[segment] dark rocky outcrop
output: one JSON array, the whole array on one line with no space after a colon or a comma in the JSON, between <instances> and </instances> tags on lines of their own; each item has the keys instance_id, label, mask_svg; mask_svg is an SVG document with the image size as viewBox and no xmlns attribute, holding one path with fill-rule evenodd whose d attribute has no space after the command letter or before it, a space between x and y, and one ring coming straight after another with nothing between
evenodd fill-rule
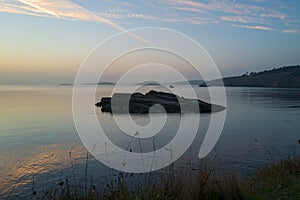
<instances>
[{"instance_id":1,"label":"dark rocky outcrop","mask_svg":"<svg viewBox=\"0 0 300 200\"><path fill-rule=\"evenodd\" d=\"M196 99L189 99L172 94L171 93L159 92L151 90L151 91L145 94L137 93L130 94L124 93L116 93L111 97L103 97L100 102L94 104L98 107L101 107L101 112L120 113L128 113L128 107L127 105L129 100L129 113L134 114L148 114L151 107L151 112L155 113L159 113L164 112L160 107L153 106L157 104L163 106L163 107L167 113L192 113L199 112L204 113L217 112L225 109L224 107L217 105L213 105L203 101ZM195 109L195 105L199 107L199 109ZM111 108L113 104L113 109Z\"/></svg>"}]
</instances>

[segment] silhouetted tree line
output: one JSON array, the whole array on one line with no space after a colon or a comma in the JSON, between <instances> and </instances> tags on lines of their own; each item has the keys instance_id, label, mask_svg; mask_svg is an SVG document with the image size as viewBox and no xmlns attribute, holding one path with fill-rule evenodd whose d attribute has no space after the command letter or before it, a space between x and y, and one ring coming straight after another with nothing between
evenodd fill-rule
<instances>
[{"instance_id":1,"label":"silhouetted tree line","mask_svg":"<svg viewBox=\"0 0 300 200\"><path fill-rule=\"evenodd\" d=\"M294 74L299 75L300 75L300 65L296 65L292 66L283 66L278 68L274 68L269 70L265 70L258 72L247 72L242 75L242 77L251 76L259 75L263 75L275 73L285 72L289 71L290 72L294 72Z\"/></svg>"}]
</instances>

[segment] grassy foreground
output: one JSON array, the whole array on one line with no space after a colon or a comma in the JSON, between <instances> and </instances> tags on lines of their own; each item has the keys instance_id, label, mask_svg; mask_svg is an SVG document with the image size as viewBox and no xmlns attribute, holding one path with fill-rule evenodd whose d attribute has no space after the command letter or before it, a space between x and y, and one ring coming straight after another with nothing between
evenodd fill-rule
<instances>
[{"instance_id":1,"label":"grassy foreground","mask_svg":"<svg viewBox=\"0 0 300 200\"><path fill-rule=\"evenodd\" d=\"M107 185L105 189L99 190L92 184L87 187L73 187L69 185L67 180L62 183L59 190L47 192L41 199L52 199L65 200L74 199L81 200L112 199L129 200L133 199L140 200L146 200L159 199L163 200L184 199L224 200L245 199L253 200L266 199L300 199L300 159L297 157L293 159L281 161L258 171L254 176L239 180L236 175L231 175L219 177L210 169L205 165L202 169L188 175L186 173L170 171L168 175L162 176L150 175L150 178L145 181L145 184L131 184L124 180L123 174L120 174L115 182Z\"/></svg>"},{"instance_id":2,"label":"grassy foreground","mask_svg":"<svg viewBox=\"0 0 300 200\"><path fill-rule=\"evenodd\" d=\"M243 185L245 195L250 199L300 199L300 161L299 157L294 158L296 159L282 161L267 168L260 170L252 180L245 181L244 186Z\"/></svg>"}]
</instances>

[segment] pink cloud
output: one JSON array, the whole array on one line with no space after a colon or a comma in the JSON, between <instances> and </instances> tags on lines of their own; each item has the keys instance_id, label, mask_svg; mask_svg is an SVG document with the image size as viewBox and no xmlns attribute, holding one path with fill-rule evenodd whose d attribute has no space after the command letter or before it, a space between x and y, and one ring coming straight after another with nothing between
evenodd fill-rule
<instances>
[{"instance_id":1,"label":"pink cloud","mask_svg":"<svg viewBox=\"0 0 300 200\"><path fill-rule=\"evenodd\" d=\"M252 29L267 30L275 30L269 27L272 23L277 26L281 24L285 28L276 28L279 30L286 29L285 31L294 32L292 29L298 26L298 20L293 18L287 14L282 13L277 9L271 6L259 6L260 1L257 1L255 5L248 3L241 3L238 1L224 0L220 1L216 0L209 0L205 3L193 0L166 0L159 3L150 0L146 1L138 0L130 2L118 1L109 1L109 6L98 12L93 12L69 0L0 0L0 12L6 12L10 13L31 15L69 20L77 20L101 22L122 31L126 30L115 22L119 20L124 19L147 20L156 23L185 23L197 25L219 23L221 22L230 24L235 23L235 27L240 27ZM121 22L126 24L133 21L128 20ZM147 11L143 8L147 6Z\"/></svg>"},{"instance_id":2,"label":"pink cloud","mask_svg":"<svg viewBox=\"0 0 300 200\"><path fill-rule=\"evenodd\" d=\"M79 5L68 0L14 0L16 1L4 2L5 1L0 2L0 12L4 12L18 14L24 14L38 16L42 17L57 18L65 19L70 20L78 20L100 22L106 24L115 28L121 31L126 31L126 29L108 19L95 14L92 12L80 6ZM147 43L151 43L134 34L126 32L131 36L141 41Z\"/></svg>"},{"instance_id":3,"label":"pink cloud","mask_svg":"<svg viewBox=\"0 0 300 200\"><path fill-rule=\"evenodd\" d=\"M257 26L243 25L238 25L234 24L231 26L237 27L249 29L255 29L259 30L272 31L276 29L264 26L256 25Z\"/></svg>"}]
</instances>

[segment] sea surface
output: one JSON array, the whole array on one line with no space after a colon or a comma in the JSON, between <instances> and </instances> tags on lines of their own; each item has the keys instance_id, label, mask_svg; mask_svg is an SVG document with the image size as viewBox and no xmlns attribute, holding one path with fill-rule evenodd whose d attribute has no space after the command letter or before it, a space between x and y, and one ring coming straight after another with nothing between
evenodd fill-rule
<instances>
[{"instance_id":1,"label":"sea surface","mask_svg":"<svg viewBox=\"0 0 300 200\"><path fill-rule=\"evenodd\" d=\"M81 142L74 124L72 112L72 86L34 86L0 85L0 198L10 197L15 198L31 195L33 191L38 191L37 195L41 195L58 184L67 177L74 182L80 182L83 178L94 181L99 187L111 178L117 171L105 166L88 154ZM296 155L300 155L300 150L298 142L300 138L300 89L270 88L246 88L230 87L226 89L227 101L227 114L223 131L215 147L206 158L207 162L211 162L224 173L234 172L243 176L251 175L258 169L283 159L290 158ZM100 125L105 129L114 143L127 150L130 142L132 150L138 152L139 145L127 140L125 136L119 134L111 114L101 112L99 108L95 108ZM202 114L198 135L189 150L176 163L176 167L184 166L190 162L195 164L199 162L198 154L206 127L212 114ZM183 116L174 114L169 116L164 128L157 139L161 146L168 143L178 128L178 124L181 119L193 120L193 115ZM102 97L111 95L111 86L98 87L95 99L95 103ZM149 124L149 116L132 116L135 122L141 125ZM194 89L200 98L204 100L208 99L206 88L195 87ZM167 89L157 86L148 86L140 90L146 92L152 89L163 91ZM142 148L151 150L146 141ZM184 85L178 88L184 90Z\"/></svg>"}]
</instances>

